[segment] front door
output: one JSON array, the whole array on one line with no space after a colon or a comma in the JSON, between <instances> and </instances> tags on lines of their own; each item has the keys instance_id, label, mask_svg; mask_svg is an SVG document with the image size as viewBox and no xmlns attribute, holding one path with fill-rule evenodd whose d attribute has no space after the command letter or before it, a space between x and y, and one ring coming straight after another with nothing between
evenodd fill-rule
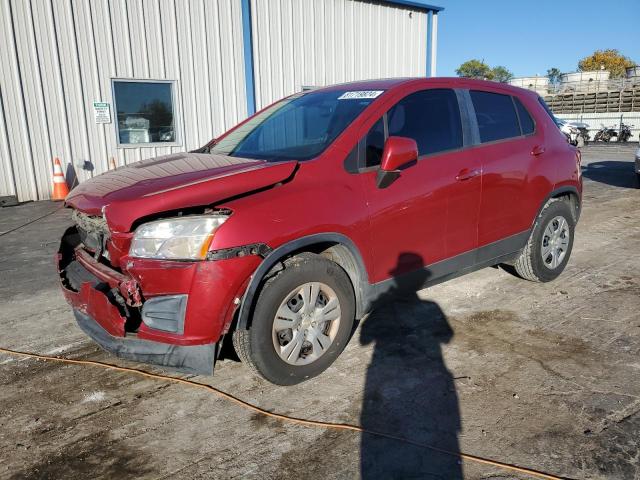
<instances>
[{"instance_id":1,"label":"front door","mask_svg":"<svg viewBox=\"0 0 640 480\"><path fill-rule=\"evenodd\" d=\"M426 281L447 273L445 269L461 267L459 262L442 262L467 252L464 262L472 264L474 250L477 246L477 229L481 187L480 165L475 157L463 149L464 145L460 112L455 92L450 89L430 89L413 93L402 99L374 124L361 143L363 155L364 169L361 174L370 214L370 244L375 264L373 284L427 266ZM414 138L418 146L419 158L416 164L402 170L400 177L387 188L381 189L376 186L376 176L385 141L390 135Z\"/></svg>"}]
</instances>

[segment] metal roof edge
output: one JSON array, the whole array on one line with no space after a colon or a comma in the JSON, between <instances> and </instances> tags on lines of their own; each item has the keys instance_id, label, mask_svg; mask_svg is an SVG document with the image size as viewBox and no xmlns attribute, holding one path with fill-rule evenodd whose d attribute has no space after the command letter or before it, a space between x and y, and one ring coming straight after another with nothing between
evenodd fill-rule
<instances>
[{"instance_id":1,"label":"metal roof edge","mask_svg":"<svg viewBox=\"0 0 640 480\"><path fill-rule=\"evenodd\" d=\"M416 7L428 11L439 12L445 9L442 7L428 4L422 0L382 0L387 3L399 5L404 6Z\"/></svg>"}]
</instances>

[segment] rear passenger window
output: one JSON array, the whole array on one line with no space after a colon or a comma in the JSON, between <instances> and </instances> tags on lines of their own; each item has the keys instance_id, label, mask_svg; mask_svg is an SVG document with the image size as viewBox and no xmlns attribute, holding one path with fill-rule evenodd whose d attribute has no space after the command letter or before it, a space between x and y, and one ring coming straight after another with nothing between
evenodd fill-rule
<instances>
[{"instance_id":1,"label":"rear passenger window","mask_svg":"<svg viewBox=\"0 0 640 480\"><path fill-rule=\"evenodd\" d=\"M513 97L514 102L518 113L522 135L527 135L533 133L535 128L534 123L529 113L521 102L517 97Z\"/></svg>"},{"instance_id":2,"label":"rear passenger window","mask_svg":"<svg viewBox=\"0 0 640 480\"><path fill-rule=\"evenodd\" d=\"M512 96L481 91L475 91L471 90L470 94L474 107L478 124L481 142L484 143L504 139L520 136L520 129L513 102Z\"/></svg>"},{"instance_id":3,"label":"rear passenger window","mask_svg":"<svg viewBox=\"0 0 640 480\"><path fill-rule=\"evenodd\" d=\"M388 135L414 138L417 144L419 155L431 154L462 147L463 141L461 121L457 98L454 91L450 89L431 89L414 93L406 97L396 104L388 113Z\"/></svg>"}]
</instances>

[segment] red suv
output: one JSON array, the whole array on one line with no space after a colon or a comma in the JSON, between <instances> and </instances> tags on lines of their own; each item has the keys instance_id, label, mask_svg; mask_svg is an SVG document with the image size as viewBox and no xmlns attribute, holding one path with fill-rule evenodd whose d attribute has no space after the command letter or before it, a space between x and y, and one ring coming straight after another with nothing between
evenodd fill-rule
<instances>
[{"instance_id":1,"label":"red suv","mask_svg":"<svg viewBox=\"0 0 640 480\"><path fill-rule=\"evenodd\" d=\"M344 84L292 95L270 106L195 152L175 154L137 162L88 180L74 189L67 199L75 224L63 236L58 259L62 288L81 328L104 348L118 356L210 375L224 343L232 341L239 356L260 375L276 384L294 384L319 374L337 358L350 338L355 320L365 316L376 299L390 290L419 289L492 264L510 264L523 279L546 282L558 277L569 259L580 209L582 187L579 152L567 142L541 99L535 93L502 84L462 79L425 78L370 81Z\"/></svg>"}]
</instances>

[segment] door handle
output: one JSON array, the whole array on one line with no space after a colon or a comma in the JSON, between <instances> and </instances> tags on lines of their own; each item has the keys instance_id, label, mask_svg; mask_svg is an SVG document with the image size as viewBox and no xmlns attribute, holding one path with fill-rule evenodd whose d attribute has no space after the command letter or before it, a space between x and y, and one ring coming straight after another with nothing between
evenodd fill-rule
<instances>
[{"instance_id":1,"label":"door handle","mask_svg":"<svg viewBox=\"0 0 640 480\"><path fill-rule=\"evenodd\" d=\"M455 177L457 181L463 181L468 180L479 175L480 171L476 169L470 170L468 169L464 169L459 172L457 176Z\"/></svg>"},{"instance_id":2,"label":"door handle","mask_svg":"<svg viewBox=\"0 0 640 480\"><path fill-rule=\"evenodd\" d=\"M531 155L536 156L543 154L545 151L545 147L540 145L535 145L537 146L534 146L531 152Z\"/></svg>"}]
</instances>

